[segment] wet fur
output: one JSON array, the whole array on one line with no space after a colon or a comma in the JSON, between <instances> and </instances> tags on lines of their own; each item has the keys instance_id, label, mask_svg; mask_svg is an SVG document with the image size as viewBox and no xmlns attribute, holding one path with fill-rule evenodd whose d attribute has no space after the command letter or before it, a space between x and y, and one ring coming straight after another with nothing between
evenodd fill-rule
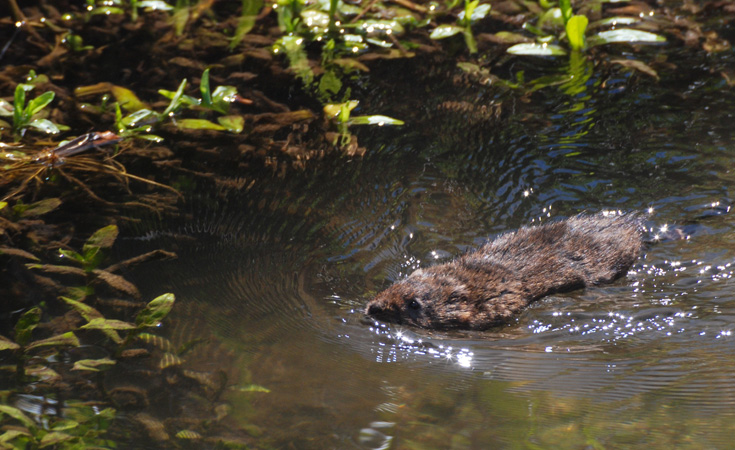
<instances>
[{"instance_id":1,"label":"wet fur","mask_svg":"<svg viewBox=\"0 0 735 450\"><path fill-rule=\"evenodd\" d=\"M618 215L598 213L594 215L579 215L566 220L532 227L524 227L515 232L504 234L473 252L466 254L451 262L415 271L405 280L398 282L376 296L366 307L366 314L376 319L434 329L484 329L506 322L534 301L552 293L569 291L587 286L610 282L624 275L639 256L642 248L642 231L640 217L635 214Z\"/></svg>"}]
</instances>

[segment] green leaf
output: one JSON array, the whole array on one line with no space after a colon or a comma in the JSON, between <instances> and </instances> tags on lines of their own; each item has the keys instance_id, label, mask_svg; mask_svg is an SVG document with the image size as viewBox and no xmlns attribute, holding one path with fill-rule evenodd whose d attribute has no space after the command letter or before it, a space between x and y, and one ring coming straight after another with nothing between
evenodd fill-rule
<instances>
[{"instance_id":1,"label":"green leaf","mask_svg":"<svg viewBox=\"0 0 735 450\"><path fill-rule=\"evenodd\" d=\"M77 337L75 336L73 332L69 332L59 335L53 336L49 338L33 342L26 347L29 350L35 348L41 347L58 346L67 346L78 347L80 344Z\"/></svg>"},{"instance_id":2,"label":"green leaf","mask_svg":"<svg viewBox=\"0 0 735 450\"><path fill-rule=\"evenodd\" d=\"M0 336L0 351L5 350L15 350L19 348L20 348L20 346L14 342L7 338L3 336Z\"/></svg>"},{"instance_id":3,"label":"green leaf","mask_svg":"<svg viewBox=\"0 0 735 450\"><path fill-rule=\"evenodd\" d=\"M229 104L236 100L237 94L237 89L233 86L218 86L215 90L212 95L213 105L218 112L226 113L229 108Z\"/></svg>"},{"instance_id":4,"label":"green leaf","mask_svg":"<svg viewBox=\"0 0 735 450\"><path fill-rule=\"evenodd\" d=\"M465 40L465 43L468 48L470 54L474 54L478 52L477 44L471 29L468 28L463 31L463 35Z\"/></svg>"},{"instance_id":5,"label":"green leaf","mask_svg":"<svg viewBox=\"0 0 735 450\"><path fill-rule=\"evenodd\" d=\"M41 311L39 307L34 307L22 315L15 326L15 341L21 346L25 346L30 340L32 332L39 323L41 315Z\"/></svg>"},{"instance_id":6,"label":"green leaf","mask_svg":"<svg viewBox=\"0 0 735 450\"><path fill-rule=\"evenodd\" d=\"M16 429L11 429L0 435L0 443L8 444L7 448L22 449L26 448L22 446L13 445L12 441L21 436L30 437L31 435L29 431Z\"/></svg>"},{"instance_id":7,"label":"green leaf","mask_svg":"<svg viewBox=\"0 0 735 450\"><path fill-rule=\"evenodd\" d=\"M190 430L182 430L177 433L176 434L175 436L180 439L195 440L201 439L202 437L200 434Z\"/></svg>"},{"instance_id":8,"label":"green leaf","mask_svg":"<svg viewBox=\"0 0 735 450\"><path fill-rule=\"evenodd\" d=\"M139 2L138 5L139 8L146 8L146 10L150 10L169 11L174 9L174 7L165 2L161 0L145 0Z\"/></svg>"},{"instance_id":9,"label":"green leaf","mask_svg":"<svg viewBox=\"0 0 735 450\"><path fill-rule=\"evenodd\" d=\"M612 26L631 25L637 23L641 21L641 19L637 17L616 16L596 21L590 24L589 27L591 29L597 28L605 26Z\"/></svg>"},{"instance_id":10,"label":"green leaf","mask_svg":"<svg viewBox=\"0 0 735 450\"><path fill-rule=\"evenodd\" d=\"M593 46L611 43L659 43L667 41L664 37L651 33L639 30L622 28L624 29L609 30L602 32L588 38L588 45Z\"/></svg>"},{"instance_id":11,"label":"green leaf","mask_svg":"<svg viewBox=\"0 0 735 450\"><path fill-rule=\"evenodd\" d=\"M244 128L244 117L237 115L230 115L218 117L218 123L229 131L235 133L241 133Z\"/></svg>"},{"instance_id":12,"label":"green leaf","mask_svg":"<svg viewBox=\"0 0 735 450\"><path fill-rule=\"evenodd\" d=\"M99 372L101 367L106 370L110 366L116 364L116 361L108 358L103 358L101 359L95 359L97 360L88 359L80 360L75 362L71 370L88 371Z\"/></svg>"},{"instance_id":13,"label":"green leaf","mask_svg":"<svg viewBox=\"0 0 735 450\"><path fill-rule=\"evenodd\" d=\"M81 329L113 330L128 330L136 328L136 326L130 323L118 320L101 318L95 318L87 323L87 324L81 327Z\"/></svg>"},{"instance_id":14,"label":"green leaf","mask_svg":"<svg viewBox=\"0 0 735 450\"><path fill-rule=\"evenodd\" d=\"M246 34L249 33L254 26L256 21L258 12L262 9L263 4L263 0L242 0L241 15L238 20L238 24L229 47L232 50L238 45Z\"/></svg>"},{"instance_id":15,"label":"green leaf","mask_svg":"<svg viewBox=\"0 0 735 450\"><path fill-rule=\"evenodd\" d=\"M140 135L136 135L135 137L146 140L154 142L159 143L163 142L165 140L163 138L157 135L147 134L142 134Z\"/></svg>"},{"instance_id":16,"label":"green leaf","mask_svg":"<svg viewBox=\"0 0 735 450\"><path fill-rule=\"evenodd\" d=\"M62 431L75 428L79 426L79 422L72 420L63 419L55 423L50 430L57 431Z\"/></svg>"},{"instance_id":17,"label":"green leaf","mask_svg":"<svg viewBox=\"0 0 735 450\"><path fill-rule=\"evenodd\" d=\"M474 22L481 19L485 18L491 9L491 4L484 4L478 5L476 4L472 9L470 18L470 22ZM459 20L462 21L464 20L466 13L463 9L458 15ZM471 3L477 3L476 1Z\"/></svg>"},{"instance_id":18,"label":"green leaf","mask_svg":"<svg viewBox=\"0 0 735 450\"><path fill-rule=\"evenodd\" d=\"M113 14L120 15L124 14L125 12L122 8L106 6L102 7L97 7L90 11L91 15L109 15Z\"/></svg>"},{"instance_id":19,"label":"green leaf","mask_svg":"<svg viewBox=\"0 0 735 450\"><path fill-rule=\"evenodd\" d=\"M5 414L19 421L28 428L36 428L35 423L29 418L20 410L14 407L0 404L0 413Z\"/></svg>"},{"instance_id":20,"label":"green leaf","mask_svg":"<svg viewBox=\"0 0 735 450\"><path fill-rule=\"evenodd\" d=\"M166 293L156 298L149 303L146 308L139 313L136 318L136 325L139 327L153 327L159 325L162 320L168 315L175 301L175 296L171 293Z\"/></svg>"},{"instance_id":21,"label":"green leaf","mask_svg":"<svg viewBox=\"0 0 735 450\"><path fill-rule=\"evenodd\" d=\"M98 230L87 240L83 247L83 254L93 249L109 248L113 245L119 233L118 226L114 225L109 225Z\"/></svg>"},{"instance_id":22,"label":"green leaf","mask_svg":"<svg viewBox=\"0 0 735 450\"><path fill-rule=\"evenodd\" d=\"M122 108L127 112L133 112L141 110L148 109L148 106L138 98L134 92L121 86L113 85L110 89L110 91Z\"/></svg>"},{"instance_id":23,"label":"green leaf","mask_svg":"<svg viewBox=\"0 0 735 450\"><path fill-rule=\"evenodd\" d=\"M550 44L526 43L520 43L522 44L517 44L507 49L508 53L518 55L549 56L565 55L566 51L562 48L556 45Z\"/></svg>"},{"instance_id":24,"label":"green leaf","mask_svg":"<svg viewBox=\"0 0 735 450\"><path fill-rule=\"evenodd\" d=\"M61 257L66 258L68 258L74 261L78 262L82 264L86 264L87 263L87 259L76 251L63 249L59 249L59 253Z\"/></svg>"},{"instance_id":25,"label":"green leaf","mask_svg":"<svg viewBox=\"0 0 735 450\"><path fill-rule=\"evenodd\" d=\"M200 89L202 96L202 104L206 106L212 106L212 98L210 86L209 81L209 68L204 70L202 75L200 85Z\"/></svg>"},{"instance_id":26,"label":"green leaf","mask_svg":"<svg viewBox=\"0 0 735 450\"><path fill-rule=\"evenodd\" d=\"M39 448L43 448L58 444L74 439L74 436L64 433L56 431L47 433L41 440L40 443Z\"/></svg>"},{"instance_id":27,"label":"green leaf","mask_svg":"<svg viewBox=\"0 0 735 450\"><path fill-rule=\"evenodd\" d=\"M42 132L49 134L57 134L61 131L61 127L47 119L35 119L28 124L28 126Z\"/></svg>"},{"instance_id":28,"label":"green leaf","mask_svg":"<svg viewBox=\"0 0 735 450\"><path fill-rule=\"evenodd\" d=\"M570 0L559 0L559 6L561 10L565 25L571 18L573 14L573 12Z\"/></svg>"},{"instance_id":29,"label":"green leaf","mask_svg":"<svg viewBox=\"0 0 735 450\"><path fill-rule=\"evenodd\" d=\"M30 101L25 109L24 113L29 117L33 116L39 112L53 100L55 96L55 92L49 91L42 94Z\"/></svg>"},{"instance_id":30,"label":"green leaf","mask_svg":"<svg viewBox=\"0 0 735 450\"><path fill-rule=\"evenodd\" d=\"M401 23L397 20L371 20L362 20L361 25L362 29L368 33L376 33L385 34L389 33L397 36L405 33L405 29Z\"/></svg>"},{"instance_id":31,"label":"green leaf","mask_svg":"<svg viewBox=\"0 0 735 450\"><path fill-rule=\"evenodd\" d=\"M499 43L509 44L513 44L527 42L531 39L522 34L504 31L501 31L494 34L495 37Z\"/></svg>"},{"instance_id":32,"label":"green leaf","mask_svg":"<svg viewBox=\"0 0 735 450\"><path fill-rule=\"evenodd\" d=\"M565 22L561 12L560 8L553 8L548 10L541 16L537 22L538 29L543 30L556 29L561 30L565 26Z\"/></svg>"},{"instance_id":33,"label":"green leaf","mask_svg":"<svg viewBox=\"0 0 735 450\"><path fill-rule=\"evenodd\" d=\"M157 113L148 109L140 109L128 115L121 120L122 125L126 127L130 126L134 126L138 123L149 117L157 117Z\"/></svg>"},{"instance_id":34,"label":"green leaf","mask_svg":"<svg viewBox=\"0 0 735 450\"><path fill-rule=\"evenodd\" d=\"M44 199L26 206L23 210L19 215L22 218L40 216L52 211L62 204L61 200L57 198L47 198L49 199Z\"/></svg>"},{"instance_id":35,"label":"green leaf","mask_svg":"<svg viewBox=\"0 0 735 450\"><path fill-rule=\"evenodd\" d=\"M576 15L567 20L566 27L567 38L569 41L570 45L573 50L580 50L584 48L585 42L585 33L588 23L587 17L582 15Z\"/></svg>"},{"instance_id":36,"label":"green leaf","mask_svg":"<svg viewBox=\"0 0 735 450\"><path fill-rule=\"evenodd\" d=\"M295 36L284 36L278 39L274 45L274 54L283 51L289 60L290 69L294 71L304 84L308 86L312 83L314 75L304 48L304 42L303 38Z\"/></svg>"},{"instance_id":37,"label":"green leaf","mask_svg":"<svg viewBox=\"0 0 735 450\"><path fill-rule=\"evenodd\" d=\"M70 306L82 316L88 322L94 319L103 317L101 313L94 308L81 302L63 296L59 297Z\"/></svg>"},{"instance_id":38,"label":"green leaf","mask_svg":"<svg viewBox=\"0 0 735 450\"><path fill-rule=\"evenodd\" d=\"M324 29L328 27L329 23L329 15L325 12L319 10L311 9L303 10L300 14L302 18L305 25L310 28L320 28Z\"/></svg>"},{"instance_id":39,"label":"green leaf","mask_svg":"<svg viewBox=\"0 0 735 450\"><path fill-rule=\"evenodd\" d=\"M171 353L164 353L162 357L159 362L158 367L161 369L165 369L169 367L179 366L183 363L183 359L176 355Z\"/></svg>"},{"instance_id":40,"label":"green leaf","mask_svg":"<svg viewBox=\"0 0 735 450\"><path fill-rule=\"evenodd\" d=\"M403 121L389 117L381 115L373 115L369 116L361 116L351 117L348 122L348 124L353 125L376 125L380 126L387 125L402 125L405 123Z\"/></svg>"},{"instance_id":41,"label":"green leaf","mask_svg":"<svg viewBox=\"0 0 735 450\"><path fill-rule=\"evenodd\" d=\"M525 22L522 27L525 30L535 35L540 38L543 38L548 36L548 34L542 30L535 26L529 22Z\"/></svg>"},{"instance_id":42,"label":"green leaf","mask_svg":"<svg viewBox=\"0 0 735 450\"><path fill-rule=\"evenodd\" d=\"M319 94L324 98L328 99L334 97L342 88L342 83L339 77L335 74L333 70L328 70L330 71L325 72L320 79L318 87Z\"/></svg>"},{"instance_id":43,"label":"green leaf","mask_svg":"<svg viewBox=\"0 0 735 450\"><path fill-rule=\"evenodd\" d=\"M222 126L205 119L181 119L176 121L177 127L185 129L204 130L217 130L219 131L226 130L226 128Z\"/></svg>"},{"instance_id":44,"label":"green leaf","mask_svg":"<svg viewBox=\"0 0 735 450\"><path fill-rule=\"evenodd\" d=\"M33 86L21 84L17 84L14 95L14 107L13 122L15 127L22 127L29 118L30 117L24 117L25 107L26 91L26 87L30 86L29 90L33 88Z\"/></svg>"},{"instance_id":45,"label":"green leaf","mask_svg":"<svg viewBox=\"0 0 735 450\"><path fill-rule=\"evenodd\" d=\"M241 392L253 392L270 393L271 391L267 388L258 385L250 384L251 385L241 386L235 386L231 389Z\"/></svg>"},{"instance_id":46,"label":"green leaf","mask_svg":"<svg viewBox=\"0 0 735 450\"><path fill-rule=\"evenodd\" d=\"M337 122L342 122L346 121L349 117L350 111L357 107L360 102L353 100L344 103L338 104L328 104L323 107L323 110L328 118L333 118L337 120Z\"/></svg>"},{"instance_id":47,"label":"green leaf","mask_svg":"<svg viewBox=\"0 0 735 450\"><path fill-rule=\"evenodd\" d=\"M187 83L187 79L183 79L179 86L177 90L171 99L170 103L164 111L162 115L164 117L171 115L181 106L181 100L180 100Z\"/></svg>"},{"instance_id":48,"label":"green leaf","mask_svg":"<svg viewBox=\"0 0 735 450\"><path fill-rule=\"evenodd\" d=\"M464 32L464 27L453 25L440 25L433 29L430 35L430 38L435 40L448 38L457 34Z\"/></svg>"}]
</instances>

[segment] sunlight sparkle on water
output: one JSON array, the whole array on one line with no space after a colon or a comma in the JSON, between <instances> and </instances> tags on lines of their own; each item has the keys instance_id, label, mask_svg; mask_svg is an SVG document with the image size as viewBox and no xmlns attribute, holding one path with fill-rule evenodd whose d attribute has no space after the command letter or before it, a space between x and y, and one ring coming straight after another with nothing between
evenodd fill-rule
<instances>
[{"instance_id":1,"label":"sunlight sparkle on water","mask_svg":"<svg viewBox=\"0 0 735 450\"><path fill-rule=\"evenodd\" d=\"M380 338L387 338L387 340L380 339L373 348L376 362L382 363L399 361L411 357L428 358L443 361L447 363L453 363L462 368L469 368L473 367L474 352L467 348L456 348L442 344L435 345L431 340L427 341L414 337L410 331L400 330L391 330L388 325L375 321L369 330Z\"/></svg>"}]
</instances>

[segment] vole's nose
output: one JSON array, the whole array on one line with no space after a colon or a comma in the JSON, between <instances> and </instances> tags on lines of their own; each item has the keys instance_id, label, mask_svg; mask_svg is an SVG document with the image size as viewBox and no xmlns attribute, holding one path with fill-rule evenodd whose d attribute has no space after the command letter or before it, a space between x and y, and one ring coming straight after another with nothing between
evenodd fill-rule
<instances>
[{"instance_id":1,"label":"vole's nose","mask_svg":"<svg viewBox=\"0 0 735 450\"><path fill-rule=\"evenodd\" d=\"M369 315L378 315L384 311L383 307L376 303L372 303L367 307L366 314Z\"/></svg>"}]
</instances>

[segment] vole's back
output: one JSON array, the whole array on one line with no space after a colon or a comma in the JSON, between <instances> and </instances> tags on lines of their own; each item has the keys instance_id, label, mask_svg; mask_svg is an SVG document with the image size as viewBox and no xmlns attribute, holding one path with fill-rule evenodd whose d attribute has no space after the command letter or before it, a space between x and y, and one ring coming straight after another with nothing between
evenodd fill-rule
<instances>
[{"instance_id":1,"label":"vole's back","mask_svg":"<svg viewBox=\"0 0 735 450\"><path fill-rule=\"evenodd\" d=\"M642 247L640 218L636 214L610 215L600 213L593 215L580 215L563 221L532 227L524 227L515 232L506 234L451 262L416 271L405 280L395 284L371 301L366 310L368 314L380 319L430 328L460 328L483 329L507 320L534 300L551 293L568 291L585 286L609 282L625 274L640 254Z\"/></svg>"}]
</instances>

